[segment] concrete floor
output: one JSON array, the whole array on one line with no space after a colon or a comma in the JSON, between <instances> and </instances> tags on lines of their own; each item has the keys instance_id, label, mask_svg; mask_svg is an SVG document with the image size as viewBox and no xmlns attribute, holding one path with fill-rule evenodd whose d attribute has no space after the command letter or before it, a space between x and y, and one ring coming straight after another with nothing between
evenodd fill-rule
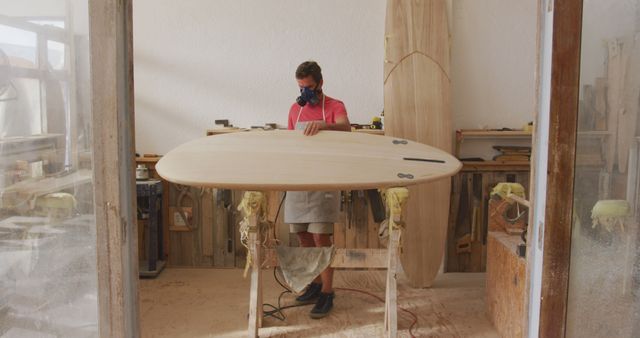
<instances>
[{"instance_id":1,"label":"concrete floor","mask_svg":"<svg viewBox=\"0 0 640 338\"><path fill-rule=\"evenodd\" d=\"M140 281L140 308L142 337L237 337L246 336L249 289L249 279L243 279L241 269L171 269L164 270L158 278ZM457 274L440 275L433 288L425 289L412 289L401 279L399 285L399 305L415 313L419 317L413 332L416 337L499 337L485 315L484 292L484 274ZM309 319L310 306L294 308L285 310L286 321L266 317L260 337L380 337L383 333L384 304L368 295L350 291L337 290L332 315L320 320ZM384 271L349 271L336 271L335 286L366 290L384 298ZM272 270L265 270L263 277L265 282L264 303L275 303L281 289L274 280ZM413 320L408 314L399 311L399 337L409 337L408 329ZM283 297L283 304L291 304L294 297L288 294Z\"/></svg>"}]
</instances>

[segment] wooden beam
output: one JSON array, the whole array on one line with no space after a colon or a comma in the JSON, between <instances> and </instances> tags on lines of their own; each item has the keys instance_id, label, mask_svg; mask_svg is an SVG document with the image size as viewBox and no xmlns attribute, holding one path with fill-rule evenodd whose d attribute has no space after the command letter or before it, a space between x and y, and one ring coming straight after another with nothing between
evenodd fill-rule
<instances>
[{"instance_id":1,"label":"wooden beam","mask_svg":"<svg viewBox=\"0 0 640 338\"><path fill-rule=\"evenodd\" d=\"M96 217L99 326L100 337L138 337L138 270L137 239L135 216L136 204L134 185L134 121L131 6L131 0L90 0L89 5L92 96L92 111L95 213Z\"/></svg>"},{"instance_id":2,"label":"wooden beam","mask_svg":"<svg viewBox=\"0 0 640 338\"><path fill-rule=\"evenodd\" d=\"M571 244L571 237L575 159L578 110L581 35L582 27L582 0L554 1L551 82L549 144L546 202L544 229L543 258L539 337L564 337L565 331Z\"/></svg>"},{"instance_id":3,"label":"wooden beam","mask_svg":"<svg viewBox=\"0 0 640 338\"><path fill-rule=\"evenodd\" d=\"M351 249L337 248L335 252L331 267L336 268L349 269L358 268L381 269L387 269L388 249ZM278 266L277 256L274 249L265 249L265 260L264 265L269 266Z\"/></svg>"}]
</instances>

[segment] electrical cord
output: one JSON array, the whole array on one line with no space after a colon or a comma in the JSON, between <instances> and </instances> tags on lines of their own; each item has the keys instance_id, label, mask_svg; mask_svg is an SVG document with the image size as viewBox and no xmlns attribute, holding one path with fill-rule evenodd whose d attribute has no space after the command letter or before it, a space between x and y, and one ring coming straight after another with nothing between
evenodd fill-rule
<instances>
[{"instance_id":1,"label":"electrical cord","mask_svg":"<svg viewBox=\"0 0 640 338\"><path fill-rule=\"evenodd\" d=\"M263 303L263 314L263 318L272 317L282 321L287 320L283 310L293 308L305 306L314 304L298 304L282 306L281 302L282 298L285 294L293 294L293 291L284 284L277 276L277 267L273 267L273 276L277 283L284 289L277 298L277 306L267 303ZM361 293L372 297L383 303L386 303L384 299L372 293L362 290L349 288L337 287L334 290L338 290ZM414 319L409 328L409 334L412 338L416 338L413 333L414 327L417 324L418 318L416 314L408 310L401 307L397 307L402 311L407 313ZM284 201L286 196L286 191L282 198L273 223L276 224ZM265 306L269 308L268 311L264 309Z\"/></svg>"},{"instance_id":2,"label":"electrical cord","mask_svg":"<svg viewBox=\"0 0 640 338\"><path fill-rule=\"evenodd\" d=\"M289 293L293 294L293 291L288 288L285 284L281 282L277 275L277 267L273 267L273 274L274 278L279 285L284 289L278 297L277 302L277 306L267 303L263 303L263 317L271 317L284 321L286 317L282 310L309 305L312 304L299 304L284 306L282 306L281 301L282 297L286 294ZM278 218L284 201L286 197L286 191L282 198L277 211L276 216L274 220L274 224L277 224ZM276 231L274 231L274 238L277 239L275 236ZM264 309L265 306L269 308L269 310Z\"/></svg>"}]
</instances>

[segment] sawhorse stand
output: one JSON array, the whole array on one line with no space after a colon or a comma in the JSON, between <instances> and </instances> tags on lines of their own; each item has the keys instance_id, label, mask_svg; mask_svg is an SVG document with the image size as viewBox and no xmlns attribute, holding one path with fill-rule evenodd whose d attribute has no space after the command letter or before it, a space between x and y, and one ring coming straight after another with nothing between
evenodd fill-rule
<instances>
[{"instance_id":1,"label":"sawhorse stand","mask_svg":"<svg viewBox=\"0 0 640 338\"><path fill-rule=\"evenodd\" d=\"M385 316L384 321L385 333L386 337L397 337L397 270L401 236L403 227L402 216L402 208L408 197L408 188L401 187L385 189L386 202L389 213L389 243L387 249L337 249L331 266L335 268L387 268L385 305ZM253 338L258 337L258 330L262 325L263 314L262 309L262 288L261 265L263 258L263 249L261 245L261 225L266 213L266 204L265 195L261 192L250 191L245 193L240 208L244 213L249 226L248 237L248 249L247 260L251 267L250 307L249 312L248 336Z\"/></svg>"}]
</instances>

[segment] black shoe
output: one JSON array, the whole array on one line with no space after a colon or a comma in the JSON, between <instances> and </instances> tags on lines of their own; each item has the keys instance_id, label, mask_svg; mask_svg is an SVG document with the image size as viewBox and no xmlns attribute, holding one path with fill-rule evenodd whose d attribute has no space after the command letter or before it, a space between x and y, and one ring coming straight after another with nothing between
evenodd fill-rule
<instances>
[{"instance_id":1,"label":"black shoe","mask_svg":"<svg viewBox=\"0 0 640 338\"><path fill-rule=\"evenodd\" d=\"M333 306L333 300L335 296L335 293L323 293L321 292L318 300L313 308L310 313L310 317L314 319L319 319L324 317L328 315L331 310Z\"/></svg>"},{"instance_id":2,"label":"black shoe","mask_svg":"<svg viewBox=\"0 0 640 338\"><path fill-rule=\"evenodd\" d=\"M296 298L296 302L303 304L310 304L314 302L320 295L321 294L322 284L320 283L312 283L307 286L307 287L304 293Z\"/></svg>"}]
</instances>

